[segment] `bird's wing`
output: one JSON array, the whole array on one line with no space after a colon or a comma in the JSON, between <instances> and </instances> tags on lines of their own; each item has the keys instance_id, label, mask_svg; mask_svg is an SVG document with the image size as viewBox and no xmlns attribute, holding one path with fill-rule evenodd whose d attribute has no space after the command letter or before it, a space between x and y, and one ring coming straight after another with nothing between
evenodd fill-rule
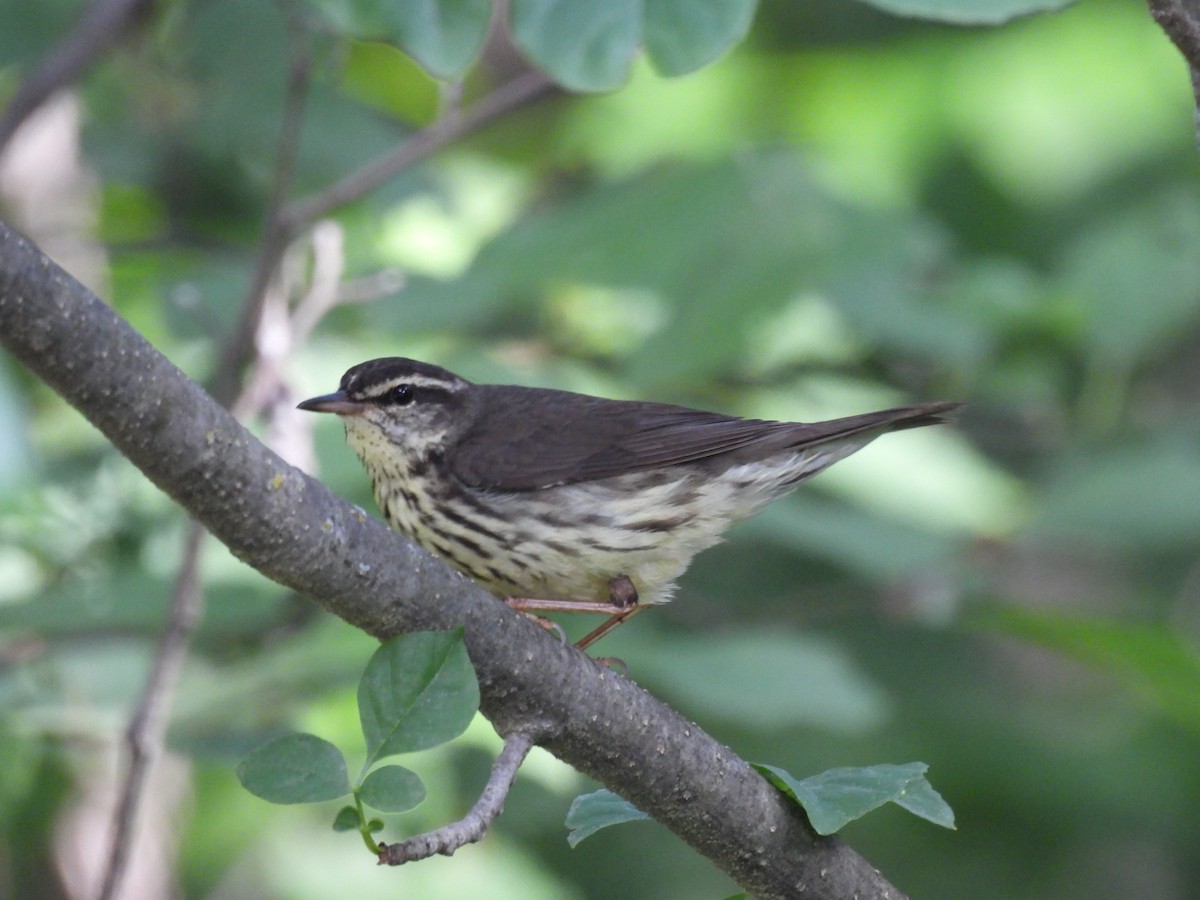
<instances>
[{"instance_id":1,"label":"bird's wing","mask_svg":"<svg viewBox=\"0 0 1200 900\"><path fill-rule=\"evenodd\" d=\"M728 455L729 464L761 458L788 449L798 449L870 430L889 430L934 422L954 404L937 404L876 413L809 425L740 418L664 404L617 401L547 390L504 388L503 402L489 402L491 386L480 386L484 393L477 422L460 438L451 455L454 472L461 481L476 488L506 491L532 490L554 485L589 481Z\"/></svg>"}]
</instances>

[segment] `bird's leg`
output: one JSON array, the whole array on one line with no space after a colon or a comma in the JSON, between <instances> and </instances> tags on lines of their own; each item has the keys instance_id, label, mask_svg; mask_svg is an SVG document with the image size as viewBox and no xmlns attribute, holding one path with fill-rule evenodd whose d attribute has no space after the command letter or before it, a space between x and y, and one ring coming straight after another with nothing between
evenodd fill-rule
<instances>
[{"instance_id":1,"label":"bird's leg","mask_svg":"<svg viewBox=\"0 0 1200 900\"><path fill-rule=\"evenodd\" d=\"M537 598L509 597L504 600L511 609L530 614L537 612L580 612L608 614L610 618L579 641L576 646L583 649L603 637L644 607L638 605L638 592L631 579L623 574L609 580L610 598L609 602ZM541 616L533 615L534 619L544 621Z\"/></svg>"},{"instance_id":2,"label":"bird's leg","mask_svg":"<svg viewBox=\"0 0 1200 900\"><path fill-rule=\"evenodd\" d=\"M612 605L620 608L610 618L576 642L576 647L584 650L646 607L638 604L638 593L634 584L626 575L622 574L610 580L609 585Z\"/></svg>"}]
</instances>

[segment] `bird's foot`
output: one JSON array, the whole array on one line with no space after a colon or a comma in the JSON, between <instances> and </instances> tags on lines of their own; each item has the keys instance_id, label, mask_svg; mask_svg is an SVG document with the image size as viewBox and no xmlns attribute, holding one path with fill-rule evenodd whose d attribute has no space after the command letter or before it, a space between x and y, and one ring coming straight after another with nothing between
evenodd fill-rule
<instances>
[{"instance_id":1,"label":"bird's foot","mask_svg":"<svg viewBox=\"0 0 1200 900\"><path fill-rule=\"evenodd\" d=\"M607 614L610 618L576 643L577 648L584 649L606 635L643 608L638 603L638 591L629 576L622 574L611 579L608 584L610 595L609 602L546 598L509 597L504 600L510 608L525 613L546 628L554 627L561 634L561 629L536 613L547 612L582 612Z\"/></svg>"}]
</instances>

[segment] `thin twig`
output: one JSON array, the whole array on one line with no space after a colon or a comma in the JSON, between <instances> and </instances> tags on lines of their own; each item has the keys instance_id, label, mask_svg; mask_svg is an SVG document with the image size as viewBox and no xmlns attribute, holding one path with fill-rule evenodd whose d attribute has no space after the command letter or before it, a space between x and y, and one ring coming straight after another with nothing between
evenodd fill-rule
<instances>
[{"instance_id":1,"label":"thin twig","mask_svg":"<svg viewBox=\"0 0 1200 900\"><path fill-rule=\"evenodd\" d=\"M52 51L48 54L37 69L25 79L10 100L0 120L0 152L26 119L54 93L77 80L81 74L123 39L130 30L148 18L154 4L152 0L98 0L81 18L72 32Z\"/></svg>"},{"instance_id":2,"label":"thin twig","mask_svg":"<svg viewBox=\"0 0 1200 900\"><path fill-rule=\"evenodd\" d=\"M198 574L198 562L206 531L195 522L189 528L166 627L158 645L155 660L141 698L128 726L129 766L121 789L114 821L111 848L98 900L115 900L126 871L147 776L164 743L169 711L180 671L187 656L191 636L202 615L203 595ZM294 169L304 103L309 81L310 61L306 40L296 19L292 20L292 61L285 115L278 145L274 184L269 205L267 243L275 247L270 235L278 235L279 215ZM278 240L278 250L263 251L256 282L259 286L248 294L241 319L242 324L230 339L230 345L250 329L246 343L253 350L271 277L287 240ZM247 418L256 414L260 406L243 394L225 399L226 404ZM237 379L228 382L236 391Z\"/></svg>"},{"instance_id":3,"label":"thin twig","mask_svg":"<svg viewBox=\"0 0 1200 900\"><path fill-rule=\"evenodd\" d=\"M442 148L502 116L539 99L555 90L554 84L539 73L528 72L513 79L492 92L465 111L461 111L452 103L449 112L386 155L371 162L320 192L292 203L283 212L286 229L293 234L336 209L362 197L402 171Z\"/></svg>"},{"instance_id":4,"label":"thin twig","mask_svg":"<svg viewBox=\"0 0 1200 900\"><path fill-rule=\"evenodd\" d=\"M1148 0L1148 5L1152 16L1180 51L1188 65L1194 101L1196 106L1195 125L1198 141L1200 141L1200 3L1183 0Z\"/></svg>"},{"instance_id":5,"label":"thin twig","mask_svg":"<svg viewBox=\"0 0 1200 900\"><path fill-rule=\"evenodd\" d=\"M1152 16L1180 51L1189 65L1194 70L1200 70L1200 10L1190 8L1181 0L1148 0L1148 5Z\"/></svg>"},{"instance_id":6,"label":"thin twig","mask_svg":"<svg viewBox=\"0 0 1200 900\"><path fill-rule=\"evenodd\" d=\"M202 615L203 597L199 575L201 551L207 531L199 524L192 521L186 535L182 560L172 596L168 620L141 697L126 731L129 765L121 790L113 828L110 853L98 900L112 900L117 897L126 872L142 795L150 769L163 749L172 696L185 660L191 636Z\"/></svg>"},{"instance_id":7,"label":"thin twig","mask_svg":"<svg viewBox=\"0 0 1200 900\"><path fill-rule=\"evenodd\" d=\"M464 845L478 841L484 836L490 823L501 813L517 772L536 740L536 735L524 731L511 733L505 739L503 749L493 765L489 779L477 802L463 819L442 828L393 844L380 843L379 865L399 865L439 854L448 856Z\"/></svg>"},{"instance_id":8,"label":"thin twig","mask_svg":"<svg viewBox=\"0 0 1200 900\"><path fill-rule=\"evenodd\" d=\"M504 115L553 91L555 86L540 73L526 73L498 88L463 113L450 103L446 114L386 155L369 163L332 185L308 197L277 208L273 202L265 237L243 310L243 315L223 356L213 392L218 400L225 402L235 393L239 374L252 357L252 342L267 290L289 242L305 229L335 210L360 198L396 175L446 146ZM281 197L287 181L276 179L277 199Z\"/></svg>"}]
</instances>

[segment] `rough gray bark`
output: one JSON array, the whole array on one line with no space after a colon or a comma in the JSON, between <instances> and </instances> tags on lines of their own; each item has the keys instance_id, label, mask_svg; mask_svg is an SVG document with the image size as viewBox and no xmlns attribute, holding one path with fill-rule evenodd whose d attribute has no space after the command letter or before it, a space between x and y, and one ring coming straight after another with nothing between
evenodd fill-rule
<instances>
[{"instance_id":1,"label":"rough gray bark","mask_svg":"<svg viewBox=\"0 0 1200 900\"><path fill-rule=\"evenodd\" d=\"M549 735L540 742L550 752L614 790L672 830L751 892L764 897L847 898L902 898L872 866L839 839L817 837L799 811L735 754L629 681L577 652L270 452L113 311L12 230L0 222L0 343L86 416L132 462L242 559L266 576L309 597L334 614L382 639L400 632L465 626L466 643L479 677L483 712L503 735L523 729Z\"/></svg>"}]
</instances>

